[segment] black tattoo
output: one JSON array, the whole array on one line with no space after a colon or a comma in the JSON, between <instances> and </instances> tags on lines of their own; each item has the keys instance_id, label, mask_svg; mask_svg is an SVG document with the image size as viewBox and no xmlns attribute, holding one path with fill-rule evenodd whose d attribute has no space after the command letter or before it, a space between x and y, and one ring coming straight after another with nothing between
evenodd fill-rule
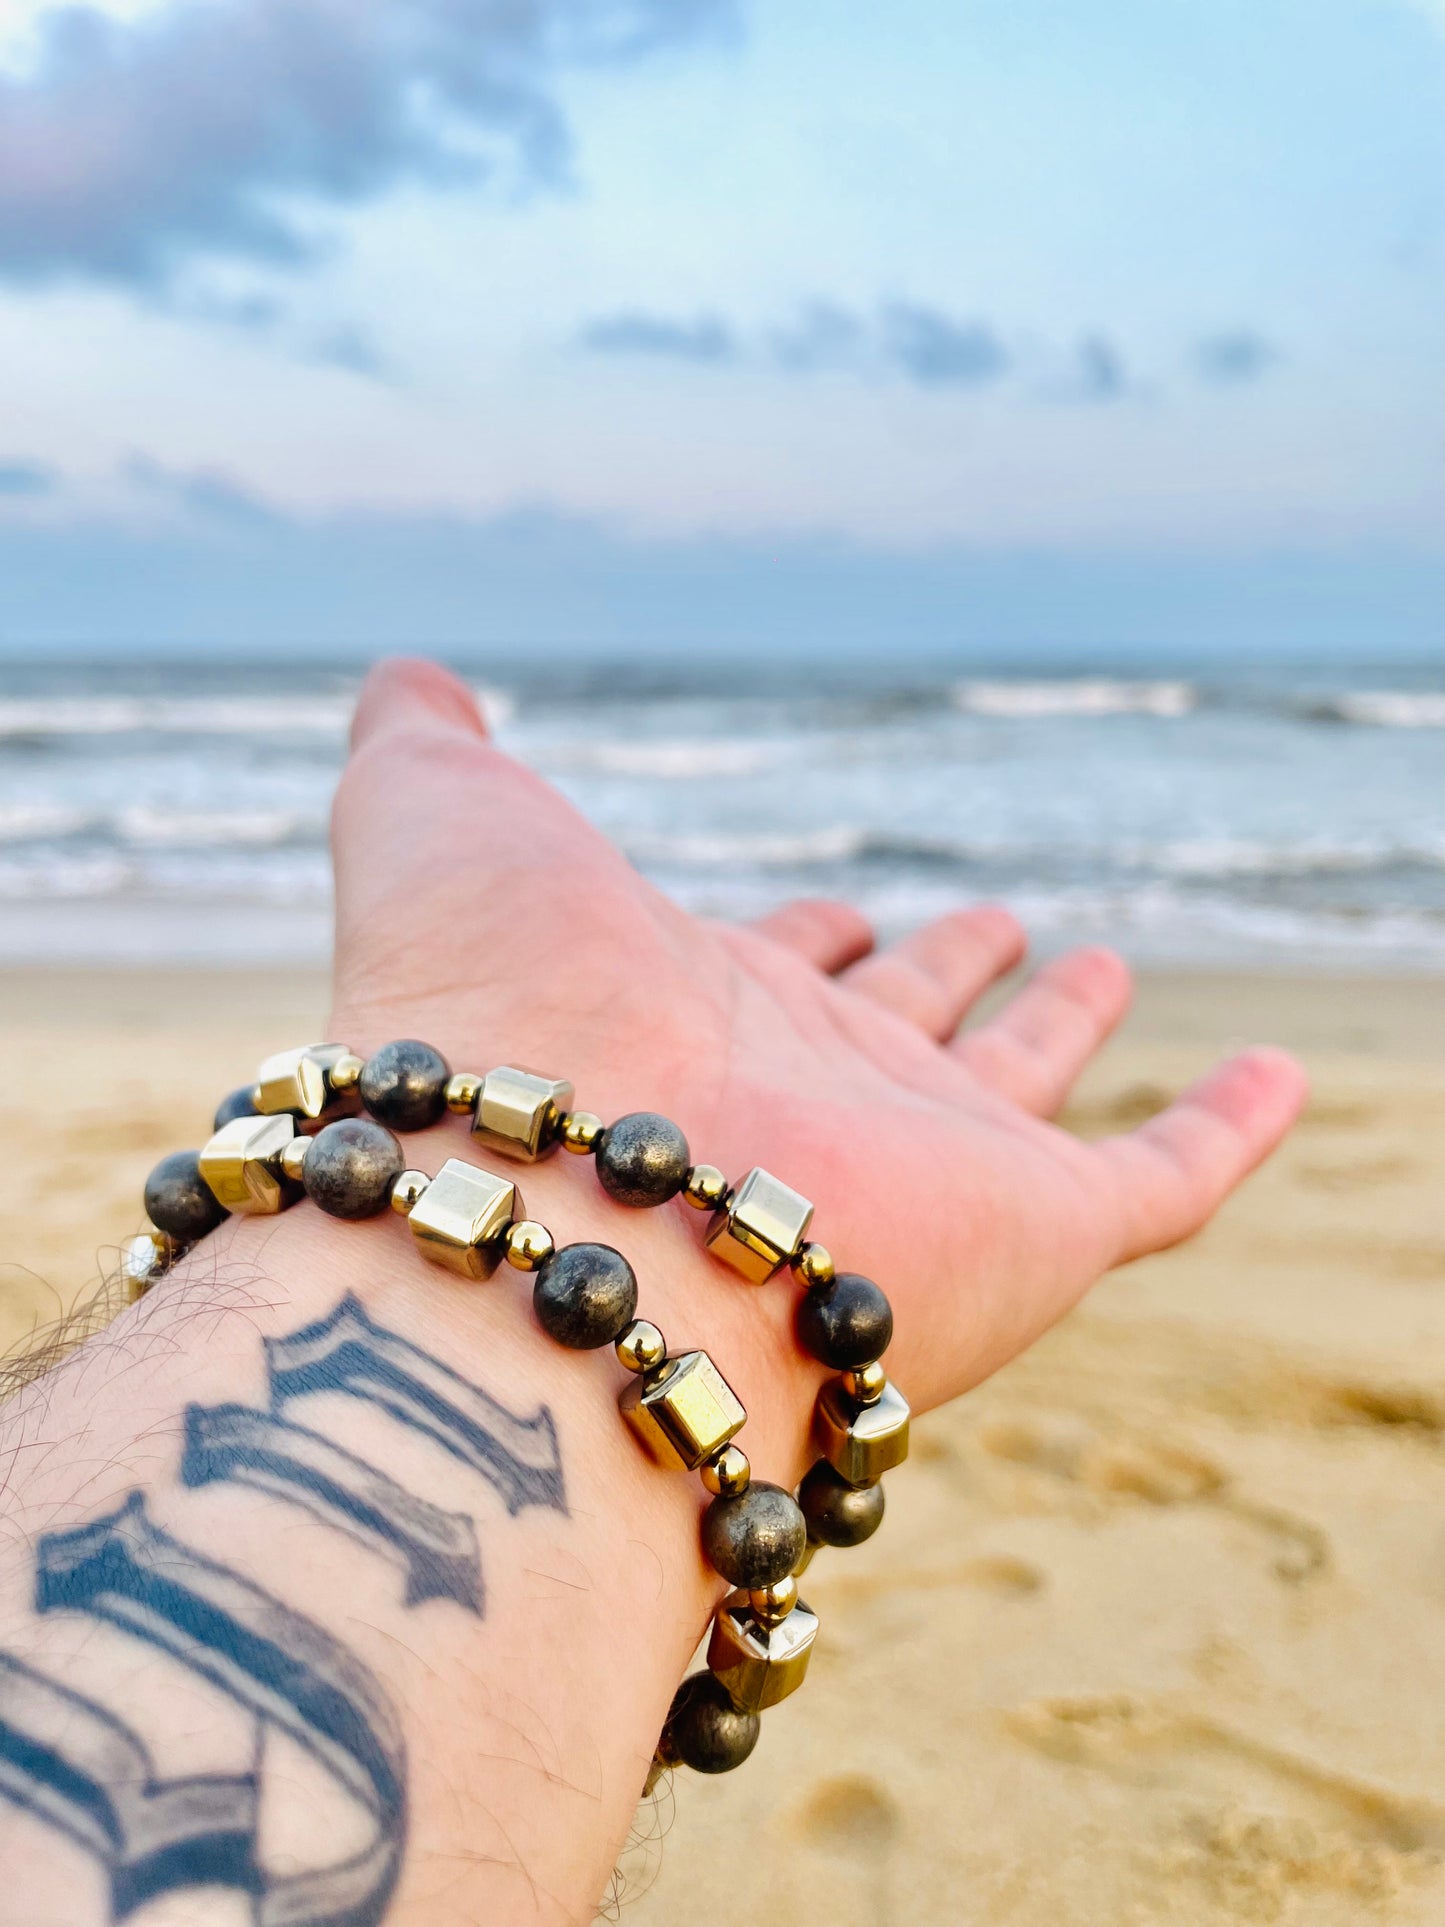
<instances>
[{"instance_id":1,"label":"black tattoo","mask_svg":"<svg viewBox=\"0 0 1445 1927\"><path fill-rule=\"evenodd\" d=\"M375 1927L384 1917L398 1877L406 1840L406 1757L398 1716L371 1670L333 1635L245 1577L156 1527L138 1491L107 1517L38 1541L36 1605L40 1613L83 1612L171 1656L267 1728L289 1734L369 1816L370 1840L346 1860L300 1874L273 1874L259 1860L257 1772L162 1779L143 1740L107 1709L0 1651L0 1794L96 1855L107 1872L113 1922L168 1891L218 1885L250 1895L255 1927ZM272 1409L191 1406L185 1413L181 1480L194 1489L229 1480L299 1507L404 1567L408 1609L436 1601L482 1616L484 1593L475 1520L442 1509L314 1430L291 1421L282 1408L312 1392L338 1391L373 1402L394 1420L424 1433L491 1484L512 1516L527 1504L567 1511L555 1426L548 1408L521 1419L451 1368L370 1319L350 1296L327 1318L265 1346Z\"/></svg>"}]
</instances>

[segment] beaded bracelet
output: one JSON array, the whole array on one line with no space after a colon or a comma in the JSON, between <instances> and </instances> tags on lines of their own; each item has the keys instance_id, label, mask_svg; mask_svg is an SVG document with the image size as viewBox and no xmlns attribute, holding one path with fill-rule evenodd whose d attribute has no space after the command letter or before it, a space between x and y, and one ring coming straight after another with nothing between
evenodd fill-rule
<instances>
[{"instance_id":1,"label":"beaded bracelet","mask_svg":"<svg viewBox=\"0 0 1445 1927\"><path fill-rule=\"evenodd\" d=\"M491 1276L501 1261L536 1275L534 1306L540 1323L560 1344L584 1350L610 1343L633 1378L618 1400L624 1416L652 1457L665 1466L698 1471L712 1498L702 1521L703 1551L734 1590L715 1612L705 1671L689 1676L675 1694L646 1785L677 1763L714 1773L740 1765L757 1743L760 1713L802 1684L819 1625L795 1583L819 1545L852 1546L873 1535L883 1517L882 1475L907 1455L909 1410L878 1362L892 1335L892 1314L882 1290L858 1274L838 1274L826 1249L804 1239L813 1213L809 1202L759 1168L732 1189L715 1167L692 1164L682 1131L661 1116L636 1112L607 1127L593 1114L571 1110L572 1085L509 1067L455 1075L433 1048L407 1039L362 1060L339 1044L312 1045L267 1059L255 1085L233 1092L216 1111L215 1133L202 1151L173 1154L153 1170L144 1194L153 1229L131 1242L124 1265L132 1296L140 1295L228 1214L279 1212L306 1194L332 1216L359 1220L391 1207L407 1217L422 1255L476 1281ZM530 1163L559 1147L595 1156L603 1189L620 1203L654 1206L678 1195L713 1214L706 1246L757 1284L788 1266L806 1287L796 1325L806 1350L839 1372L817 1395L812 1433L820 1455L793 1495L752 1477L747 1456L732 1442L747 1413L706 1351L670 1352L658 1328L636 1317L636 1275L618 1251L598 1243L557 1247L546 1227L526 1217L516 1185L478 1166L449 1158L434 1178L408 1167L393 1131L425 1129L450 1110L471 1116L473 1136L504 1155Z\"/></svg>"}]
</instances>

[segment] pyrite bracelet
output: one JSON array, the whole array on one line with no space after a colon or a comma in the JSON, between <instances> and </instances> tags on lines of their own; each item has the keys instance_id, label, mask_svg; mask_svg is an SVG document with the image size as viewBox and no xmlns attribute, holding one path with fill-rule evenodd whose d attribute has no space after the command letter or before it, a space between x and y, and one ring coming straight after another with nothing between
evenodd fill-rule
<instances>
[{"instance_id":1,"label":"pyrite bracelet","mask_svg":"<svg viewBox=\"0 0 1445 1927\"><path fill-rule=\"evenodd\" d=\"M721 1772L745 1759L757 1738L756 1715L800 1685L817 1631L816 1616L798 1604L795 1579L819 1544L848 1546L872 1536L883 1516L882 1474L907 1454L909 1412L877 1361L893 1333L891 1310L878 1286L856 1274L836 1274L826 1251L803 1240L813 1207L763 1171L754 1171L733 1194L712 1167L691 1167L682 1133L665 1119L636 1113L607 1130L594 1116L570 1111L572 1086L514 1069L453 1076L439 1052L406 1040L362 1060L338 1045L307 1046L266 1060L256 1083L223 1100L206 1150L169 1157L150 1175L145 1200L156 1230L132 1242L126 1268L137 1295L230 1211L275 1212L306 1193L335 1216L358 1219L392 1206L408 1215L423 1254L473 1279L491 1276L503 1254L517 1268L539 1272L533 1298L540 1321L563 1344L585 1347L611 1342L635 1377L620 1404L642 1441L661 1463L699 1470L714 1498L703 1521L704 1547L715 1570L740 1589L717 1609L704 1672L685 1680L674 1700L654 1764ZM453 1159L432 1179L409 1169L389 1128L424 1129L449 1109L471 1113L473 1133L504 1154L530 1162L558 1147L597 1152L604 1188L621 1202L658 1203L684 1190L689 1202L717 1212L707 1243L760 1283L787 1262L809 1289L798 1308L798 1335L811 1354L842 1372L819 1392L813 1423L820 1456L791 1498L781 1488L751 1483L748 1461L731 1440L747 1415L706 1352L670 1356L657 1328L632 1319L637 1287L629 1266L610 1246L574 1245L557 1252L546 1229L525 1218L515 1184ZM354 1117L359 1099L382 1122L372 1126ZM624 1279L632 1292L625 1318L617 1317Z\"/></svg>"}]
</instances>

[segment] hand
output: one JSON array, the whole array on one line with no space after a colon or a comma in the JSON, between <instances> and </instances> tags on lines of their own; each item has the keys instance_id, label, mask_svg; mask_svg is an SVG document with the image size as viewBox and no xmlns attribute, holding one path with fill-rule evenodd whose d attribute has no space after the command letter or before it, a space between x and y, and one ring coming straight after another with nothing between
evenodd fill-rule
<instances>
[{"instance_id":1,"label":"hand","mask_svg":"<svg viewBox=\"0 0 1445 1927\"><path fill-rule=\"evenodd\" d=\"M611 1117L633 1109L661 1110L684 1128L694 1156L735 1176L759 1162L817 1203L814 1231L842 1267L871 1274L890 1295L897 1325L888 1368L917 1410L960 1394L1015 1355L1072 1306L1106 1268L1189 1237L1281 1139L1304 1100L1304 1074L1284 1053L1259 1049L1230 1060L1136 1132L1088 1145L1048 1121L1128 1006L1129 971L1110 950L1076 950L1047 965L986 1023L959 1036L957 1027L984 989L1023 958L1024 934L1008 912L987 907L950 914L880 952L864 919L841 903L794 903L746 929L712 925L673 906L547 784L493 747L466 688L432 664L393 662L373 672L362 693L334 820L338 928L335 1035L363 1051L393 1036L420 1035L470 1069L510 1060L574 1081L578 1105ZM643 1307L675 1339L701 1340L752 1389L762 1377L804 1424L818 1375L788 1335L793 1293L780 1285L757 1293L720 1264L693 1265L680 1292L663 1255L658 1277L642 1272ZM611 1237L630 1252L644 1219L674 1218L695 1243L700 1225L681 1203L650 1214L610 1209ZM569 1236L566 1189L547 1188L558 1239ZM596 1185L567 1158L571 1186Z\"/></svg>"}]
</instances>

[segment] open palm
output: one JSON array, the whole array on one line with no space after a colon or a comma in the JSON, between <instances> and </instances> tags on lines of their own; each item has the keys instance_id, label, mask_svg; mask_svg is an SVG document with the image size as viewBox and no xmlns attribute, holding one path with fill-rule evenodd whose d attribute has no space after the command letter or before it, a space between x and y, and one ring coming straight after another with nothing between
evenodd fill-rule
<instances>
[{"instance_id":1,"label":"open palm","mask_svg":"<svg viewBox=\"0 0 1445 1927\"><path fill-rule=\"evenodd\" d=\"M969 1007L1023 956L1024 934L1006 910L960 910L880 952L858 913L833 902L792 904L748 928L723 927L685 913L659 894L553 788L491 746L469 691L426 663L388 663L363 689L334 821L338 932L335 1035L364 1050L399 1034L426 1037L467 1069L510 1060L574 1080L578 1105L607 1116L658 1109L683 1126L695 1156L735 1177L759 1162L818 1203L813 1230L842 1266L871 1274L888 1290L897 1318L889 1368L917 1408L965 1391L1047 1329L1109 1266L1173 1243L1197 1230L1289 1129L1305 1094L1301 1069L1281 1052L1259 1049L1230 1060L1137 1132L1087 1145L1048 1121L1128 1005L1129 972L1110 951L1079 949L1046 966L985 1023L959 1034ZM752 1351L756 1372L818 1376L788 1338L789 1291L753 1292L721 1265L673 1299L686 1337ZM696 1243L696 1222L679 1202L647 1218L676 1221L677 1251ZM630 1250L625 1214L608 1205L614 1240ZM574 1235L562 1203L550 1214L559 1237Z\"/></svg>"}]
</instances>

